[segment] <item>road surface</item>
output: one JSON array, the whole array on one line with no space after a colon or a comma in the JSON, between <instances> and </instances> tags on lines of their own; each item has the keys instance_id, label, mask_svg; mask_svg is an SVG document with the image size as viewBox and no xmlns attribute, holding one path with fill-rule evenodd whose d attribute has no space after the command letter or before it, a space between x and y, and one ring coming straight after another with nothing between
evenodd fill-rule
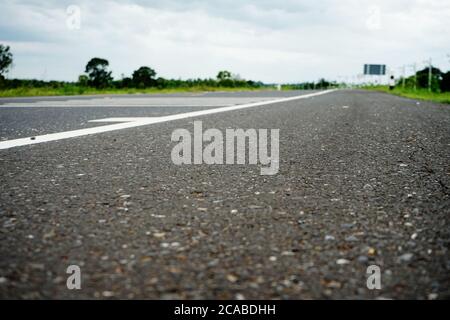
<instances>
[{"instance_id":1,"label":"road surface","mask_svg":"<svg viewBox=\"0 0 450 320\"><path fill-rule=\"evenodd\" d=\"M343 298L366 299L429 299L450 298L450 256L448 251L450 236L450 106L417 101L374 92L341 90L318 95L314 92L244 92L145 96L0 99L0 214L0 298L46 298L250 299L339 299ZM258 165L174 165L171 160L171 134L175 129L184 128L192 132L194 120L202 120L204 129L251 128L280 129L280 168L277 175L261 176ZM81 290L69 290L66 285L68 265L78 265L81 271ZM366 272L369 265L379 266L381 273L381 289L368 290ZM126 122L92 122L97 120L120 117L153 119L147 123L131 120ZM76 137L72 133L110 126L105 132L83 131ZM51 142L41 142L44 136L55 133ZM279 100L306 94L314 94L306 98ZM123 129L123 123L134 124Z\"/></svg>"}]
</instances>

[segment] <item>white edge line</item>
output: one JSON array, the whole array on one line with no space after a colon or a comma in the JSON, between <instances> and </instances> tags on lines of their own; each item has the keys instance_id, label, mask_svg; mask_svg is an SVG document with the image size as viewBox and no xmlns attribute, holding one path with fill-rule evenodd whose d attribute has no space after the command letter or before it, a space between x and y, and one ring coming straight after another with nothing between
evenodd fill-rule
<instances>
[{"instance_id":1,"label":"white edge line","mask_svg":"<svg viewBox=\"0 0 450 320\"><path fill-rule=\"evenodd\" d=\"M9 140L0 142L0 150L4 149L41 143L65 139L100 133L124 129L142 126L152 124L177 120L194 117L213 114L266 105L308 98L325 94L336 91L336 88L324 91L308 94L272 100L269 100L246 104L222 107L213 109L203 110L184 113L160 117L150 118L146 118L135 121L96 127L48 134L38 136Z\"/></svg>"},{"instance_id":2,"label":"white edge line","mask_svg":"<svg viewBox=\"0 0 450 320\"><path fill-rule=\"evenodd\" d=\"M102 102L98 102L98 103L90 105L79 105L75 104L57 105L41 104L43 105L19 104L15 105L5 104L0 104L0 109L5 108L23 109L28 108L120 108L124 107L145 108L168 108L199 107L210 108L224 106L224 104L213 104L201 105L179 104L166 104L168 105L160 104L151 105L141 104L138 105L134 104L117 104L113 105L103 104L98 104ZM232 106L237 104L226 104L226 106Z\"/></svg>"}]
</instances>

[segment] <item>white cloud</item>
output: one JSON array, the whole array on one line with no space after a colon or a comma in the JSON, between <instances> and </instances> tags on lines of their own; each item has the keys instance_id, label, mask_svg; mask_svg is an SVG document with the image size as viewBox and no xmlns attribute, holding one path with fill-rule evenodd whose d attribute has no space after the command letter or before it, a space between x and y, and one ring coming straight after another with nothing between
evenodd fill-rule
<instances>
[{"instance_id":1,"label":"white cloud","mask_svg":"<svg viewBox=\"0 0 450 320\"><path fill-rule=\"evenodd\" d=\"M400 65L423 61L431 55L446 70L450 65L444 56L450 52L450 2L442 0L359 1L355 0L310 2L289 0L281 3L267 0L239 1L216 0L210 1L93 1L73 1L8 1L0 3L0 42L10 44L15 57L15 66L10 76L19 77L75 80L91 57L97 56L109 59L114 76L128 75L141 65L148 65L156 69L160 76L177 78L214 77L219 69L229 69L245 78L270 82L291 82L314 80L320 77L335 78L339 75L355 75L361 72L363 63L385 63L397 72ZM81 7L81 29L71 30L66 27L66 8L70 3ZM369 24L374 6L379 9L377 24Z\"/></svg>"}]
</instances>

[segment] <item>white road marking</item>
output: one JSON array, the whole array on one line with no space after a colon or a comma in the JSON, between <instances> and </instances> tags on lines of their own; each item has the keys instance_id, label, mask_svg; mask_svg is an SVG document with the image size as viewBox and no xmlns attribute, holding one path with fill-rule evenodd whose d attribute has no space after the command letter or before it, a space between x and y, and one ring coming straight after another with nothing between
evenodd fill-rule
<instances>
[{"instance_id":1,"label":"white road marking","mask_svg":"<svg viewBox=\"0 0 450 320\"><path fill-rule=\"evenodd\" d=\"M89 122L132 122L136 121L152 119L158 117L114 117L112 118L107 118L101 119L89 120Z\"/></svg>"},{"instance_id":2,"label":"white road marking","mask_svg":"<svg viewBox=\"0 0 450 320\"><path fill-rule=\"evenodd\" d=\"M314 93L278 99L257 102L232 106L221 107L217 108L190 112L159 117L149 117L135 118L136 120L121 123L76 130L42 135L39 136L8 140L0 142L0 149L7 149L22 146L71 138L94 134L130 128L152 124L177 120L231 111L284 102L308 98L325 94L336 91L333 89Z\"/></svg>"},{"instance_id":3,"label":"white road marking","mask_svg":"<svg viewBox=\"0 0 450 320\"><path fill-rule=\"evenodd\" d=\"M229 106L238 105L238 103L234 103L210 104L199 105L194 103L186 104L159 104L155 105L143 104L102 104L99 102L93 104L77 105L79 104L62 104L56 105L38 104L40 105L32 104L19 104L15 105L7 104L0 105L0 109L3 108L16 108L20 109L27 108L71 108L75 107L80 108L104 108L108 107L117 108L128 107L143 108L141 107L149 108L153 108L170 107L174 108L189 107L208 107Z\"/></svg>"},{"instance_id":4,"label":"white road marking","mask_svg":"<svg viewBox=\"0 0 450 320\"><path fill-rule=\"evenodd\" d=\"M149 98L116 98L112 99L108 98L98 99L100 98L86 99L76 99L64 101L42 101L20 102L11 102L3 104L0 104L0 108L50 108L87 107L218 107L236 105L276 99L276 97L206 97L202 98L194 97L170 97L166 98L154 97Z\"/></svg>"}]
</instances>

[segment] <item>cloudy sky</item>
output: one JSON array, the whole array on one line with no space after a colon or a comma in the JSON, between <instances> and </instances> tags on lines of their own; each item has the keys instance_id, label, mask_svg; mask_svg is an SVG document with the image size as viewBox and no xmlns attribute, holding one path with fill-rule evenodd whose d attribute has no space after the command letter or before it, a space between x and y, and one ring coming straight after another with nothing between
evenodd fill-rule
<instances>
[{"instance_id":1,"label":"cloudy sky","mask_svg":"<svg viewBox=\"0 0 450 320\"><path fill-rule=\"evenodd\" d=\"M218 70L227 69L247 79L259 80L269 83L315 80L321 77L332 79L360 75L363 63L384 63L397 75L402 65L416 62L421 68L425 59L432 58L436 65L447 71L450 66L450 0L383 0L379 1L349 0L286 0L282 1L264 0L169 0L165 1L147 0L126 1L38 0L21 1L1 0L0 5L0 43L10 45L14 56L14 66L8 77L66 80L76 80L89 59L96 56L108 59L114 77L128 76L140 66L146 65L155 69L159 76L174 78L215 77Z\"/></svg>"}]
</instances>

